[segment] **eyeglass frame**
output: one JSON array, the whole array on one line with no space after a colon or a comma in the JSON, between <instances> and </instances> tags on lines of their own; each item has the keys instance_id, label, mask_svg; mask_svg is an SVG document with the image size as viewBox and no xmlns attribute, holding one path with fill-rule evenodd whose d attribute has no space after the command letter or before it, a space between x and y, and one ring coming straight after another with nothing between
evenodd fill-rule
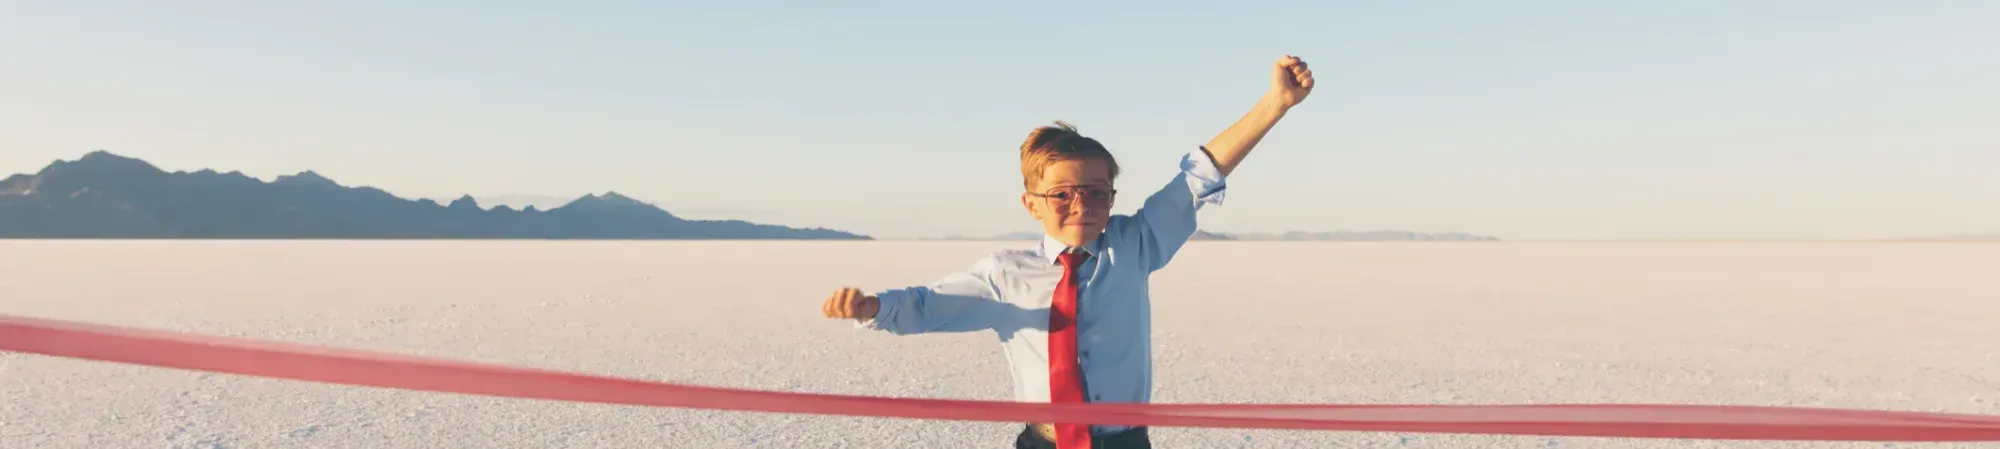
<instances>
[{"instance_id":1,"label":"eyeglass frame","mask_svg":"<svg viewBox=\"0 0 2000 449\"><path fill-rule=\"evenodd\" d=\"M1107 206L1114 201L1118 192L1116 188L1106 185L1074 185L1054 187L1041 193L1029 192L1027 194L1043 199L1046 204L1052 206L1064 206L1073 205L1080 199L1086 202L1090 201L1087 192L1100 191L1105 193L1101 203L1093 205L1102 206ZM1067 193L1072 193L1074 198L1063 199L1056 196Z\"/></svg>"}]
</instances>

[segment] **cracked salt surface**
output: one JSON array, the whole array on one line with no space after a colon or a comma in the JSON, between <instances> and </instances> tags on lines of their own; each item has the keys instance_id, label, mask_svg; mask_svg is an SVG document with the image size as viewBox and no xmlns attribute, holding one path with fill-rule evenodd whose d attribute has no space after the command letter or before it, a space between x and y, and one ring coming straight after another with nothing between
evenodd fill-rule
<instances>
[{"instance_id":1,"label":"cracked salt surface","mask_svg":"<svg viewBox=\"0 0 2000 449\"><path fill-rule=\"evenodd\" d=\"M2000 256L1992 244L1906 243L1316 243L1194 242L1154 282L1158 400L1166 402L1397 403L1643 402L1823 406L2000 414L2000 373L1992 343L2000 339L2000 278L1989 275ZM818 318L818 302L840 284L877 288L926 282L1008 242L79 242L0 241L1 264L0 309L12 314L340 346L706 385L912 397L1005 399L1009 383L991 333L893 337ZM272 380L0 353L0 448L172 448L876 448L1009 447L1016 424L681 410L490 398ZM1166 428L1153 432L1162 448L1976 448L1986 444L1794 443Z\"/></svg>"}]
</instances>

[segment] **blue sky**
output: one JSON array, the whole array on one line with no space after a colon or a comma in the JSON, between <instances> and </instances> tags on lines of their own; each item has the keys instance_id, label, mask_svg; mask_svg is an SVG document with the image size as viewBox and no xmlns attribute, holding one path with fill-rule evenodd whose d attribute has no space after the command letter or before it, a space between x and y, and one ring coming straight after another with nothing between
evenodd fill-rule
<instances>
[{"instance_id":1,"label":"blue sky","mask_svg":"<svg viewBox=\"0 0 2000 449\"><path fill-rule=\"evenodd\" d=\"M2000 231L2000 117L2000 1L1895 1L1125 2L406 2L49 2L0 4L0 173L26 172L97 149L148 159L165 168L239 170L265 179L311 169L350 185L373 185L407 197L583 194L615 190L677 210L801 226L829 226L889 238L995 234L1035 228L1018 204L1017 145L1031 128L1061 118L1109 144L1125 166L1121 213L1171 176L1177 158L1236 120L1266 87L1269 64L1288 52L1311 62L1319 85L1237 172L1228 204L1204 212L1204 228L1225 231L1396 229L1469 232L1522 239L1865 238Z\"/></svg>"}]
</instances>

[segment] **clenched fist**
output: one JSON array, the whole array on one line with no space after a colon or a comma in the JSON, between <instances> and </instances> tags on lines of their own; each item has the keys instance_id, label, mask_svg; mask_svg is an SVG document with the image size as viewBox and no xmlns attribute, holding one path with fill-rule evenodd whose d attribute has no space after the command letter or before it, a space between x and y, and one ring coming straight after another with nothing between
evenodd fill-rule
<instances>
[{"instance_id":1,"label":"clenched fist","mask_svg":"<svg viewBox=\"0 0 2000 449\"><path fill-rule=\"evenodd\" d=\"M864 321L874 318L879 308L879 302L877 297L865 295L858 289L849 287L839 289L823 303L823 314L828 318L846 318Z\"/></svg>"},{"instance_id":2,"label":"clenched fist","mask_svg":"<svg viewBox=\"0 0 2000 449\"><path fill-rule=\"evenodd\" d=\"M1310 94L1314 84L1313 74L1304 61L1294 56L1286 55L1278 60L1273 67L1272 73L1273 77L1270 96L1284 106L1289 107L1299 104Z\"/></svg>"}]
</instances>

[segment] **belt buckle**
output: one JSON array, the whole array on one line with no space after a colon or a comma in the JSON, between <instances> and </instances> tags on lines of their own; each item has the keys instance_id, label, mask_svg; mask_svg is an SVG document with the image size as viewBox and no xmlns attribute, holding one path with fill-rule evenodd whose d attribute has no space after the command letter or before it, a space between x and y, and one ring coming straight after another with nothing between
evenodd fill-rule
<instances>
[{"instance_id":1,"label":"belt buckle","mask_svg":"<svg viewBox=\"0 0 2000 449\"><path fill-rule=\"evenodd\" d=\"M1056 441L1056 435L1054 427L1052 424L1044 423L1036 423L1031 425L1038 434L1048 441Z\"/></svg>"}]
</instances>

